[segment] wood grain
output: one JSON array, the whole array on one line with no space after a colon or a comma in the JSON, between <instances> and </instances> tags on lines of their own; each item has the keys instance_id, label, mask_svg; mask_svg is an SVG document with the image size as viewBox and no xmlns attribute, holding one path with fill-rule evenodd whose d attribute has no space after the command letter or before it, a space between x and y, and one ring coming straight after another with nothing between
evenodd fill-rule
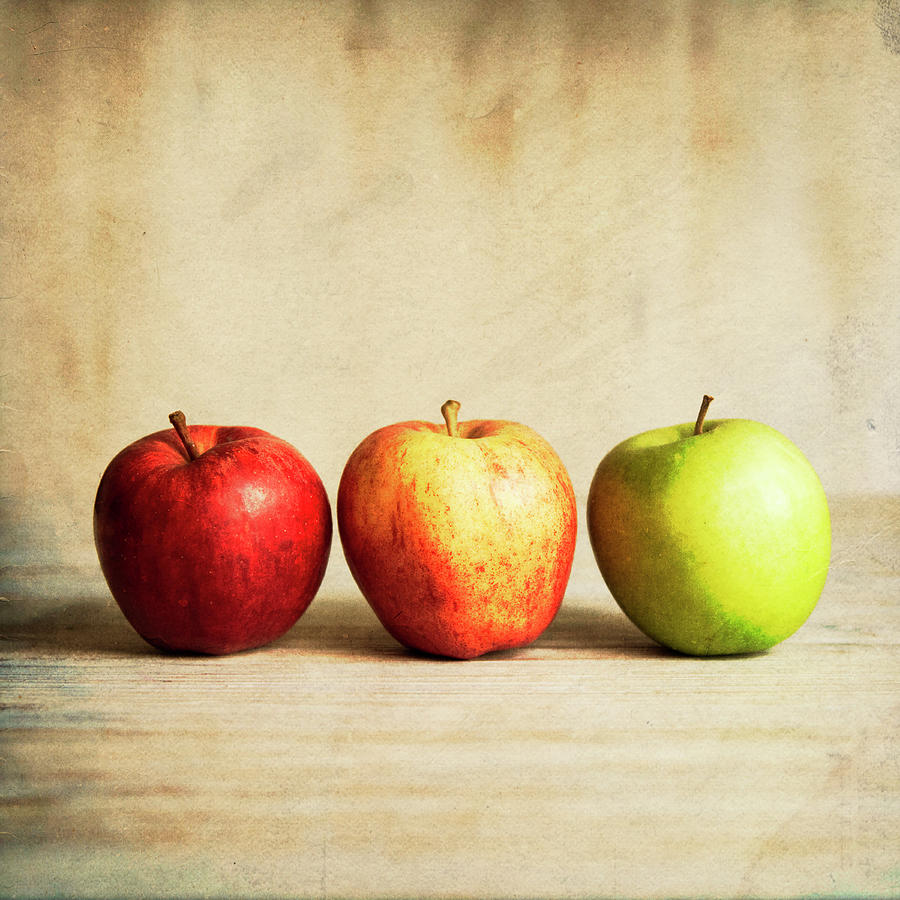
<instances>
[{"instance_id":1,"label":"wood grain","mask_svg":"<svg viewBox=\"0 0 900 900\"><path fill-rule=\"evenodd\" d=\"M900 769L896 743L900 710L898 506L894 497L838 503L833 571L817 611L800 633L767 654L696 661L657 649L628 624L597 580L593 592L575 584L553 626L532 647L462 663L408 655L386 635L359 595L321 595L289 635L264 650L216 659L165 656L144 645L131 631L94 572L20 570L3 575L3 794L0 893L12 897L275 897L896 896L900 891Z\"/></svg>"}]
</instances>

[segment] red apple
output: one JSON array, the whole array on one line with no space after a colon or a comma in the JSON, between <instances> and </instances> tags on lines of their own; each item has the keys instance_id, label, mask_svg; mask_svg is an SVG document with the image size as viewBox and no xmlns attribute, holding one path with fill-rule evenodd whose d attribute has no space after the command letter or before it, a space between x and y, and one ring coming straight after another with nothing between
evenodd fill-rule
<instances>
[{"instance_id":1,"label":"red apple","mask_svg":"<svg viewBox=\"0 0 900 900\"><path fill-rule=\"evenodd\" d=\"M565 467L548 443L530 428L514 422L482 420L457 422L458 403L450 400L442 406L446 427L423 421L409 421L381 428L367 437L352 453L341 476L336 513L345 557L358 586L387 631L405 646L435 655L464 659L498 650L526 645L536 639L552 621L563 599L573 560L577 523L574 491Z\"/></svg>"},{"instance_id":2,"label":"red apple","mask_svg":"<svg viewBox=\"0 0 900 900\"><path fill-rule=\"evenodd\" d=\"M248 427L187 426L180 411L169 416L175 427L146 436L125 448L112 460L101 478L94 506L94 536L101 567L112 594L132 626L150 644L169 651L222 654L263 646L285 633L308 607L321 583L328 560L332 534L331 509L322 482L310 463L290 444L262 430Z\"/></svg>"}]
</instances>

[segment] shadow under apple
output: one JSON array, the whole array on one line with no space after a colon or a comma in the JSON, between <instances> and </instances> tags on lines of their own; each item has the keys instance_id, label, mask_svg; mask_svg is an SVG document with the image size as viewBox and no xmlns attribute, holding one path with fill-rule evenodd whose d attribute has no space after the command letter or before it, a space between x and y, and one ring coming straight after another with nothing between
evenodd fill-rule
<instances>
[{"instance_id":1,"label":"shadow under apple","mask_svg":"<svg viewBox=\"0 0 900 900\"><path fill-rule=\"evenodd\" d=\"M0 636L7 648L42 653L78 653L124 655L151 655L158 652L141 638L129 624L111 597L107 601L97 597L76 597L58 605L36 604L29 598L21 598L13 594L8 597L10 607L20 607L17 615L4 617Z\"/></svg>"},{"instance_id":2,"label":"shadow under apple","mask_svg":"<svg viewBox=\"0 0 900 900\"><path fill-rule=\"evenodd\" d=\"M55 654L66 653L119 656L190 655L170 654L149 645L132 628L111 596L81 594L62 600L8 591L3 605L0 638L8 650ZM410 658L455 664L460 661L431 656L402 646L387 632L361 595L350 592L330 592L315 598L309 608L285 635L268 645L242 652L261 653L269 648L311 655L349 657L372 660ZM499 661L577 657L594 658L613 656L676 658L682 655L660 646L641 633L607 596L588 599L579 597L564 602L552 623L536 641L525 647L489 653L479 659Z\"/></svg>"},{"instance_id":3,"label":"shadow under apple","mask_svg":"<svg viewBox=\"0 0 900 900\"><path fill-rule=\"evenodd\" d=\"M296 624L283 636L267 646L310 654L364 657L372 659L403 656L409 652L389 635L364 599L361 594L327 592L315 598Z\"/></svg>"},{"instance_id":4,"label":"shadow under apple","mask_svg":"<svg viewBox=\"0 0 900 900\"><path fill-rule=\"evenodd\" d=\"M328 594L315 599L305 614L291 630L270 646L317 654L380 658L408 658L458 664L462 661L432 655L403 646L387 632L361 595L348 593ZM672 656L673 652L661 647L641 633L611 602L605 603L599 598L589 601L579 600L563 603L553 622L537 640L524 647L492 652L477 658L483 661L506 661L516 659L554 658L572 656L594 656L625 655L645 657Z\"/></svg>"}]
</instances>

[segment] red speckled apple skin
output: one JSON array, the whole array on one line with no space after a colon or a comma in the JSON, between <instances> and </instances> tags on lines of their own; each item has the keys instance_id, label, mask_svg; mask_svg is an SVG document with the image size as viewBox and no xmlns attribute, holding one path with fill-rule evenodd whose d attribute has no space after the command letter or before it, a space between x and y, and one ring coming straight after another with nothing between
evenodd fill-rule
<instances>
[{"instance_id":1,"label":"red speckled apple skin","mask_svg":"<svg viewBox=\"0 0 900 900\"><path fill-rule=\"evenodd\" d=\"M321 583L327 565L332 535L332 515L323 483L309 462L290 444L257 428L195 425L188 430L201 455L191 461L174 428L151 434L124 448L110 463L100 481L94 506L94 536L101 567L114 598L133 627L150 644L169 651L222 654L263 646L284 634L308 607Z\"/></svg>"},{"instance_id":2,"label":"red speckled apple skin","mask_svg":"<svg viewBox=\"0 0 900 900\"><path fill-rule=\"evenodd\" d=\"M426 422L404 422L375 431L356 448L345 466L338 493L337 514L344 555L358 586L389 633L405 646L431 654L462 659L529 644L545 630L560 607L570 574L577 531L574 489L562 463L548 443L527 426L505 421L474 420L459 423L459 437L450 437L442 427Z\"/></svg>"}]
</instances>

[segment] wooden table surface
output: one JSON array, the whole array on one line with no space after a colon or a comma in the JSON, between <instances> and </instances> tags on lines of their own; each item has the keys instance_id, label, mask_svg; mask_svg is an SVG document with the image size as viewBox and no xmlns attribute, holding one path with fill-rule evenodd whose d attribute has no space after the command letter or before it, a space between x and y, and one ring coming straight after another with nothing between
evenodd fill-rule
<instances>
[{"instance_id":1,"label":"wooden table surface","mask_svg":"<svg viewBox=\"0 0 900 900\"><path fill-rule=\"evenodd\" d=\"M818 608L798 634L765 655L699 661L666 653L641 636L617 610L597 575L575 579L554 625L532 647L462 663L415 657L395 645L354 590L324 591L289 635L263 650L222 658L180 658L157 654L130 631L95 570L17 569L4 572L2 614L3 719L0 895L14 897L673 897L900 896L900 647L900 514L897 497L833 501L835 544L831 574Z\"/></svg>"}]
</instances>

